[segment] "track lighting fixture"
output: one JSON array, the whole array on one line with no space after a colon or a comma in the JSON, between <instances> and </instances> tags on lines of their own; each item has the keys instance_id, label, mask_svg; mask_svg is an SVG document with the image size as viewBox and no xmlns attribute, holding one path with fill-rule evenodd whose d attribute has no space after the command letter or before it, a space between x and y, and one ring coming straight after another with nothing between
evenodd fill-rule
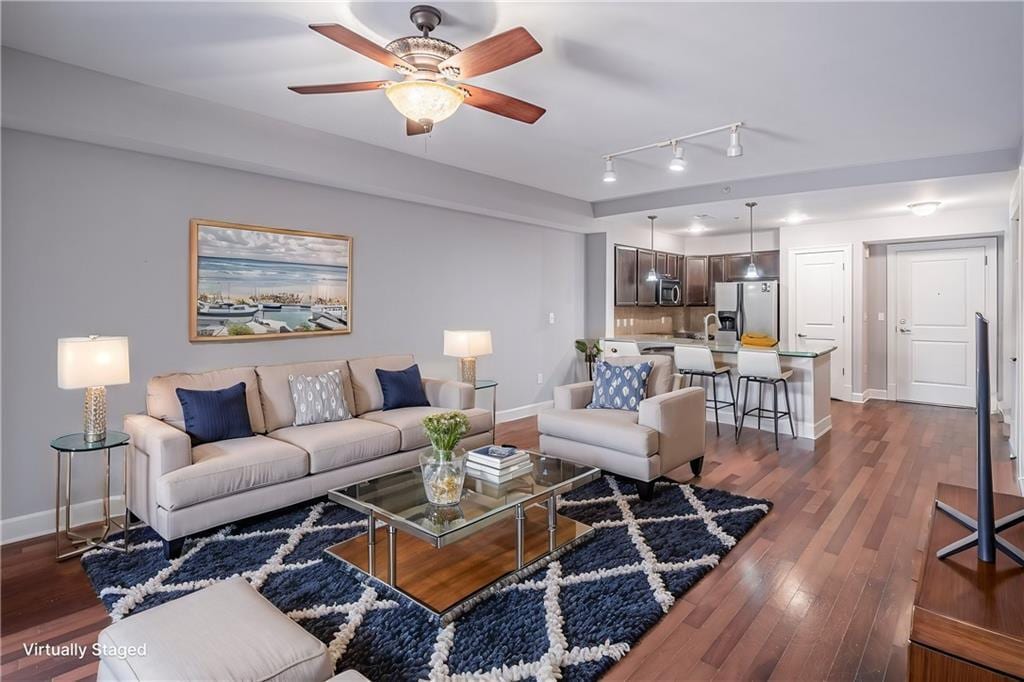
<instances>
[{"instance_id":1,"label":"track lighting fixture","mask_svg":"<svg viewBox=\"0 0 1024 682\"><path fill-rule=\"evenodd\" d=\"M686 166L686 162L684 158L684 151L682 145L679 143L673 143L673 157L668 166L670 170L678 172L685 170Z\"/></svg>"},{"instance_id":2,"label":"track lighting fixture","mask_svg":"<svg viewBox=\"0 0 1024 682\"><path fill-rule=\"evenodd\" d=\"M739 125L731 127L730 133L730 143L726 150L726 156L730 158L739 157L743 155L743 148L740 142Z\"/></svg>"},{"instance_id":3,"label":"track lighting fixture","mask_svg":"<svg viewBox=\"0 0 1024 682\"><path fill-rule=\"evenodd\" d=\"M685 170L687 164L682 143L688 140L724 131L730 131L729 145L726 149L726 156L731 158L741 156L743 152L739 137L739 128L745 124L741 121L649 144L604 155L605 169L602 180L607 183L615 182L617 178L614 168L613 162L615 158L651 149L671 147L673 155L668 165L669 171L678 172Z\"/></svg>"},{"instance_id":4,"label":"track lighting fixture","mask_svg":"<svg viewBox=\"0 0 1024 682\"><path fill-rule=\"evenodd\" d=\"M603 181L606 183L613 183L617 181L617 175L614 167L614 163L611 157L606 157L605 170L603 176Z\"/></svg>"}]
</instances>

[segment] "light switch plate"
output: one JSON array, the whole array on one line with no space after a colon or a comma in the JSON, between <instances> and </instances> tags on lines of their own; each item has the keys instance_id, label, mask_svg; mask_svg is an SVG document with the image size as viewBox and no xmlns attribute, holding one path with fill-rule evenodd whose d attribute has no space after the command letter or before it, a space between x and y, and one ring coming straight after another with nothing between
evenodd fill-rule
<instances>
[{"instance_id":1,"label":"light switch plate","mask_svg":"<svg viewBox=\"0 0 1024 682\"><path fill-rule=\"evenodd\" d=\"M881 322L885 322L885 312L879 312L877 315L877 320Z\"/></svg>"}]
</instances>

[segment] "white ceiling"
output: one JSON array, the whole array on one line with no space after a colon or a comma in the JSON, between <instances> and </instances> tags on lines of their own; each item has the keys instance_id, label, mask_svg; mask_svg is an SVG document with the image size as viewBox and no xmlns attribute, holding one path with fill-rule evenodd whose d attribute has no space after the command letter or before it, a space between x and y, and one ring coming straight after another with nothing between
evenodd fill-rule
<instances>
[{"instance_id":1,"label":"white ceiling","mask_svg":"<svg viewBox=\"0 0 1024 682\"><path fill-rule=\"evenodd\" d=\"M338 21L380 43L415 32L406 17L411 3L93 3L3 2L2 44L40 55L588 201L741 178L1016 147L1022 135L1022 5L1018 3L796 3L789 4L575 3L437 3L446 17L435 35L464 46L515 25L525 25L544 47L542 55L471 82L546 106L548 114L532 127L466 107L427 137L406 138L401 120L381 92L303 97L285 90L287 85L390 78L390 71L308 30L307 23ZM750 125L742 139L747 154L737 160L724 158L725 137L709 138L689 147L690 168L681 176L664 170L668 152L651 151L619 162L619 183L600 183L602 154L740 119Z\"/></svg>"},{"instance_id":2,"label":"white ceiling","mask_svg":"<svg viewBox=\"0 0 1024 682\"><path fill-rule=\"evenodd\" d=\"M754 210L755 230L774 229L787 225L786 218L802 214L806 218L797 224L807 225L841 221L909 215L908 204L929 201L941 201L940 211L1008 205L1011 188L1016 176L1016 171L916 181L865 186L753 198L759 204ZM688 205L653 211L658 217L655 228L668 233L714 235L746 232L749 228L749 211L743 199ZM601 219L602 224L617 226L641 226L649 224L646 217L652 211L644 211ZM696 224L704 226L706 230L694 233L689 229Z\"/></svg>"}]
</instances>

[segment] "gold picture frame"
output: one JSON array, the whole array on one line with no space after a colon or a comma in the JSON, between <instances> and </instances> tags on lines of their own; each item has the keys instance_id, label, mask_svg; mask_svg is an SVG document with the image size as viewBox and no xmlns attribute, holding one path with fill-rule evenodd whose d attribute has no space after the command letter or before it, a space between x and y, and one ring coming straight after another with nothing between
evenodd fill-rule
<instances>
[{"instance_id":1,"label":"gold picture frame","mask_svg":"<svg viewBox=\"0 0 1024 682\"><path fill-rule=\"evenodd\" d=\"M189 253L189 342L238 342L328 336L352 333L352 236L233 223L206 219L191 219L190 224Z\"/></svg>"}]
</instances>

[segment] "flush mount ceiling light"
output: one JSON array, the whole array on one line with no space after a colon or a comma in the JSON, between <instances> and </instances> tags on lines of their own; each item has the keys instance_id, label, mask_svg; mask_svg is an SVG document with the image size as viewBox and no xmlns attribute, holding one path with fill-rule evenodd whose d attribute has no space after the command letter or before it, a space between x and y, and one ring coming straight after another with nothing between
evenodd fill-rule
<instances>
[{"instance_id":1,"label":"flush mount ceiling light","mask_svg":"<svg viewBox=\"0 0 1024 682\"><path fill-rule=\"evenodd\" d=\"M646 277L646 282L657 282L659 278L657 271L653 264ZM654 251L654 223L657 217L657 216L652 215L647 217L651 222L651 251Z\"/></svg>"},{"instance_id":2,"label":"flush mount ceiling light","mask_svg":"<svg viewBox=\"0 0 1024 682\"><path fill-rule=\"evenodd\" d=\"M668 166L669 170L680 172L686 169L686 161L684 158L684 151L682 145L676 142L673 146L673 157Z\"/></svg>"},{"instance_id":3,"label":"flush mount ceiling light","mask_svg":"<svg viewBox=\"0 0 1024 682\"><path fill-rule=\"evenodd\" d=\"M908 208L917 216L923 217L932 215L936 212L941 202L935 201L931 201L927 202L921 202L909 204Z\"/></svg>"},{"instance_id":4,"label":"flush mount ceiling light","mask_svg":"<svg viewBox=\"0 0 1024 682\"><path fill-rule=\"evenodd\" d=\"M603 176L603 182L608 183L613 183L617 181L617 175L614 167L614 163L611 158L607 158L605 164L605 170Z\"/></svg>"},{"instance_id":5,"label":"flush mount ceiling light","mask_svg":"<svg viewBox=\"0 0 1024 682\"><path fill-rule=\"evenodd\" d=\"M788 224L794 225L799 224L807 220L808 216L802 213L791 213L783 220Z\"/></svg>"},{"instance_id":6,"label":"flush mount ceiling light","mask_svg":"<svg viewBox=\"0 0 1024 682\"><path fill-rule=\"evenodd\" d=\"M694 222L688 229L688 232L695 234L703 233L709 229L705 225L698 222Z\"/></svg>"},{"instance_id":7,"label":"flush mount ceiling light","mask_svg":"<svg viewBox=\"0 0 1024 682\"><path fill-rule=\"evenodd\" d=\"M741 121L649 144L604 155L605 165L604 182L614 182L616 178L612 163L615 158L651 149L671 147L673 156L668 165L669 170L676 172L682 171L687 167L682 142L704 136L728 130L730 134L730 142L726 150L726 157L733 158L743 155L743 149L739 141L739 129L745 124Z\"/></svg>"}]
</instances>

